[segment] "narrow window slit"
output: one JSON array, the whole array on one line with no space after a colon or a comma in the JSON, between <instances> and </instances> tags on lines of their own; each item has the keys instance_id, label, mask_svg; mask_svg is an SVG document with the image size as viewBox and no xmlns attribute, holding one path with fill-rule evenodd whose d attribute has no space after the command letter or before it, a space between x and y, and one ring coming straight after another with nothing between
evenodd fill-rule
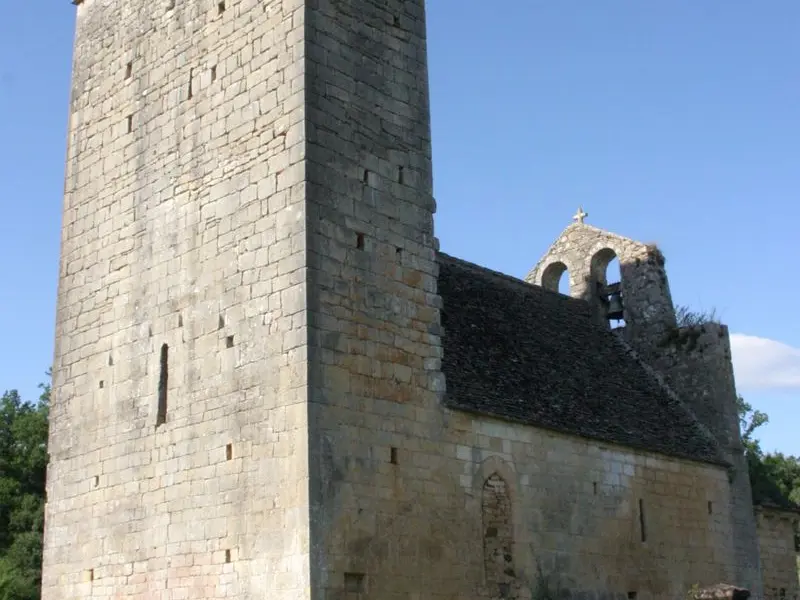
<instances>
[{"instance_id":1,"label":"narrow window slit","mask_svg":"<svg viewBox=\"0 0 800 600\"><path fill-rule=\"evenodd\" d=\"M114 365L114 361L112 356L110 355L109 354L108 363L109 366L113 366Z\"/></svg>"},{"instance_id":2,"label":"narrow window slit","mask_svg":"<svg viewBox=\"0 0 800 600\"><path fill-rule=\"evenodd\" d=\"M217 6L219 16L220 15L221 15L225 12L226 8L226 5L224 1L220 1Z\"/></svg>"},{"instance_id":3,"label":"narrow window slit","mask_svg":"<svg viewBox=\"0 0 800 600\"><path fill-rule=\"evenodd\" d=\"M647 539L646 521L644 509L644 503L643 499L639 499L639 515L640 527L641 541L646 543Z\"/></svg>"},{"instance_id":4,"label":"narrow window slit","mask_svg":"<svg viewBox=\"0 0 800 600\"><path fill-rule=\"evenodd\" d=\"M364 183L367 184L369 181L369 170L366 170L366 168L363 172L363 176L362 178Z\"/></svg>"},{"instance_id":5,"label":"narrow window slit","mask_svg":"<svg viewBox=\"0 0 800 600\"><path fill-rule=\"evenodd\" d=\"M125 79L130 79L132 76L132 62L128 62L126 66L125 73Z\"/></svg>"},{"instance_id":6,"label":"narrow window slit","mask_svg":"<svg viewBox=\"0 0 800 600\"><path fill-rule=\"evenodd\" d=\"M633 591L629 592L628 591L627 598L630 600L636 600L637 596L638 596L637 592Z\"/></svg>"},{"instance_id":7,"label":"narrow window slit","mask_svg":"<svg viewBox=\"0 0 800 600\"><path fill-rule=\"evenodd\" d=\"M226 563L230 563L231 561L231 551L230 549L226 549L225 552L225 561Z\"/></svg>"},{"instance_id":8,"label":"narrow window slit","mask_svg":"<svg viewBox=\"0 0 800 600\"><path fill-rule=\"evenodd\" d=\"M188 99L192 99L193 97L193 69L189 70L188 92Z\"/></svg>"},{"instance_id":9,"label":"narrow window slit","mask_svg":"<svg viewBox=\"0 0 800 600\"><path fill-rule=\"evenodd\" d=\"M94 478L93 484L96 489L99 485L99 476L95 475Z\"/></svg>"},{"instance_id":10,"label":"narrow window slit","mask_svg":"<svg viewBox=\"0 0 800 600\"><path fill-rule=\"evenodd\" d=\"M179 314L178 319L178 328L183 327L183 320L182 315Z\"/></svg>"},{"instance_id":11,"label":"narrow window slit","mask_svg":"<svg viewBox=\"0 0 800 600\"><path fill-rule=\"evenodd\" d=\"M712 501L708 501L708 513L709 515L713 514L713 503Z\"/></svg>"},{"instance_id":12,"label":"narrow window slit","mask_svg":"<svg viewBox=\"0 0 800 600\"><path fill-rule=\"evenodd\" d=\"M231 349L234 345L234 337L235 336L231 335L226 337L226 347Z\"/></svg>"},{"instance_id":13,"label":"narrow window slit","mask_svg":"<svg viewBox=\"0 0 800 600\"><path fill-rule=\"evenodd\" d=\"M233 457L233 450L232 443L231 445L230 443L226 445L226 460L230 461Z\"/></svg>"},{"instance_id":14,"label":"narrow window slit","mask_svg":"<svg viewBox=\"0 0 800 600\"><path fill-rule=\"evenodd\" d=\"M216 66L212 66L210 70L211 79L211 83L212 82L216 81L217 77L217 68Z\"/></svg>"},{"instance_id":15,"label":"narrow window slit","mask_svg":"<svg viewBox=\"0 0 800 600\"><path fill-rule=\"evenodd\" d=\"M357 249L362 250L364 250L365 244L365 237L363 233L357 233L356 238L356 245Z\"/></svg>"},{"instance_id":16,"label":"narrow window slit","mask_svg":"<svg viewBox=\"0 0 800 600\"><path fill-rule=\"evenodd\" d=\"M131 133L133 129L133 115L129 115L127 118L127 133Z\"/></svg>"},{"instance_id":17,"label":"narrow window slit","mask_svg":"<svg viewBox=\"0 0 800 600\"><path fill-rule=\"evenodd\" d=\"M398 448L395 447L391 447L390 452L390 463L395 465L398 464Z\"/></svg>"},{"instance_id":18,"label":"narrow window slit","mask_svg":"<svg viewBox=\"0 0 800 600\"><path fill-rule=\"evenodd\" d=\"M398 181L400 184L404 184L404 167L400 166L398 170Z\"/></svg>"},{"instance_id":19,"label":"narrow window slit","mask_svg":"<svg viewBox=\"0 0 800 600\"><path fill-rule=\"evenodd\" d=\"M163 344L161 348L160 357L160 374L158 388L158 406L157 411L156 428L166 422L167 406L168 376L168 344Z\"/></svg>"},{"instance_id":20,"label":"narrow window slit","mask_svg":"<svg viewBox=\"0 0 800 600\"><path fill-rule=\"evenodd\" d=\"M399 247L397 247L395 251L397 260L400 261L402 261L403 253L403 249Z\"/></svg>"},{"instance_id":21,"label":"narrow window slit","mask_svg":"<svg viewBox=\"0 0 800 600\"><path fill-rule=\"evenodd\" d=\"M104 382L105 381L101 380L99 382L99 388L102 389L104 388Z\"/></svg>"},{"instance_id":22,"label":"narrow window slit","mask_svg":"<svg viewBox=\"0 0 800 600\"><path fill-rule=\"evenodd\" d=\"M593 494L596 495L597 495L598 490L598 486L597 482L593 482Z\"/></svg>"},{"instance_id":23,"label":"narrow window slit","mask_svg":"<svg viewBox=\"0 0 800 600\"><path fill-rule=\"evenodd\" d=\"M218 329L221 329L225 327L225 321L224 316L220 315L218 321Z\"/></svg>"}]
</instances>

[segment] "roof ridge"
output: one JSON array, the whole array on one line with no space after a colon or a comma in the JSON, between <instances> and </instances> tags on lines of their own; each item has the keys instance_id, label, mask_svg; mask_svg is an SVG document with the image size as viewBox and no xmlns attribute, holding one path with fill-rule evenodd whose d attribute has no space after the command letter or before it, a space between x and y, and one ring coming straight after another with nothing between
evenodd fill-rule
<instances>
[{"instance_id":1,"label":"roof ridge","mask_svg":"<svg viewBox=\"0 0 800 600\"><path fill-rule=\"evenodd\" d=\"M588 311L588 302L579 298L575 298L530 282L520 278L456 257L443 252L439 251L436 257L441 257L456 265L462 266L472 270L480 272L481 274L488 275L517 286L527 291L541 292L547 294L560 297L566 301L586 306Z\"/></svg>"}]
</instances>

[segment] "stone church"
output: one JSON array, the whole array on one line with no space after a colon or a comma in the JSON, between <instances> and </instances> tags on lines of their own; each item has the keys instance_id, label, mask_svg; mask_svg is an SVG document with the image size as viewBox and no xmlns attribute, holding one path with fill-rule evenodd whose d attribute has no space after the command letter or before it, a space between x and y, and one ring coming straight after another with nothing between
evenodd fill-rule
<instances>
[{"instance_id":1,"label":"stone church","mask_svg":"<svg viewBox=\"0 0 800 600\"><path fill-rule=\"evenodd\" d=\"M757 525L739 432L727 327L714 322L679 327L660 250L592 227L580 212L524 281L445 255L435 237L424 0L73 0L77 11L68 139L44 546L43 599L440 600L571 598L684 599L690 587L724 583L745 587L761 599L765 585L788 598L798 594L783 557L795 512L774 510ZM622 280L607 281L606 266L617 257ZM559 277L569 277L571 297L557 293Z\"/></svg>"}]
</instances>

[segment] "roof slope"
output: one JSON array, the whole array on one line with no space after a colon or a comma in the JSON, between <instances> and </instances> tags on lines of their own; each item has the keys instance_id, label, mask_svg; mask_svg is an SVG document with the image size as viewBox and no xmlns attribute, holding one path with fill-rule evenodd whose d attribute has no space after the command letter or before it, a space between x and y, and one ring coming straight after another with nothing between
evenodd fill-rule
<instances>
[{"instance_id":1,"label":"roof slope","mask_svg":"<svg viewBox=\"0 0 800 600\"><path fill-rule=\"evenodd\" d=\"M562 432L703 462L723 463L715 441L681 402L668 392L630 353L617 336L592 321L589 304L440 253L439 293L442 298L443 364L447 388L445 403L450 407L502 418Z\"/></svg>"}]
</instances>

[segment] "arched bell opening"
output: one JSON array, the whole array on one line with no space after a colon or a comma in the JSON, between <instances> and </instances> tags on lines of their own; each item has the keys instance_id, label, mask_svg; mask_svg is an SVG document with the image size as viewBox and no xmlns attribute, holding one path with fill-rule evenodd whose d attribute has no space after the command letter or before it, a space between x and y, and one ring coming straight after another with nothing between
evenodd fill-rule
<instances>
[{"instance_id":1,"label":"arched bell opening","mask_svg":"<svg viewBox=\"0 0 800 600\"><path fill-rule=\"evenodd\" d=\"M611 329L625 327L621 271L619 260L613 249L605 248L596 253L591 260L591 277L593 288L593 295L596 300L603 319Z\"/></svg>"},{"instance_id":2,"label":"arched bell opening","mask_svg":"<svg viewBox=\"0 0 800 600\"><path fill-rule=\"evenodd\" d=\"M570 280L567 266L562 262L558 261L552 263L546 267L542 275L541 286L548 290L560 293L569 296L570 294Z\"/></svg>"}]
</instances>

